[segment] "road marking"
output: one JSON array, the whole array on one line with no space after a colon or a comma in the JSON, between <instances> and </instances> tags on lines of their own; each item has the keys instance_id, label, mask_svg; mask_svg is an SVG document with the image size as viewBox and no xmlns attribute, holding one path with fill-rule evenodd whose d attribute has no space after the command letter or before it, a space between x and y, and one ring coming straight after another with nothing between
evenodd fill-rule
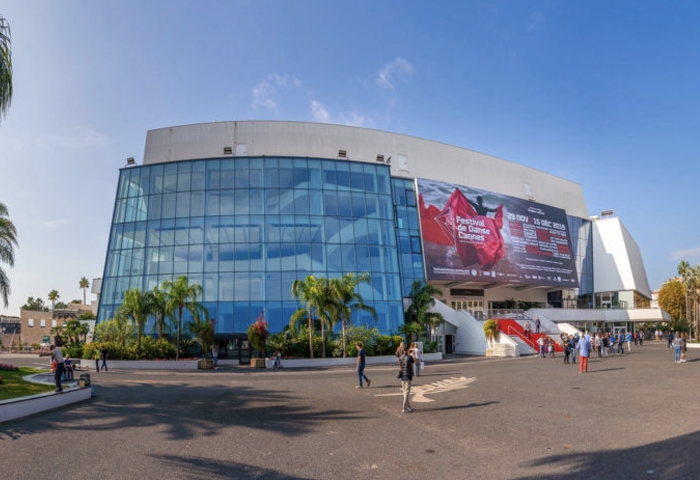
<instances>
[{"instance_id":1,"label":"road marking","mask_svg":"<svg viewBox=\"0 0 700 480\"><path fill-rule=\"evenodd\" d=\"M468 385L476 381L476 377L451 377L446 379L435 382L425 385L414 386L411 388L412 402L424 403L433 402L434 400L426 397L426 395L431 395L437 393L443 393L455 390L467 388ZM377 396L403 396L402 392L397 393L381 394L374 395Z\"/></svg>"}]
</instances>

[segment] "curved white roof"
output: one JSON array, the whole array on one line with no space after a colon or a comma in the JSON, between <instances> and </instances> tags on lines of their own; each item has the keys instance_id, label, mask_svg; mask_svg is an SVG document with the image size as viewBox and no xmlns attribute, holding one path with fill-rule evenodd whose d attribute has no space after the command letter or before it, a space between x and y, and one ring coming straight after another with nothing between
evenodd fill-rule
<instances>
[{"instance_id":1,"label":"curved white roof","mask_svg":"<svg viewBox=\"0 0 700 480\"><path fill-rule=\"evenodd\" d=\"M144 157L144 165L183 160L232 156L279 156L325 158L373 163L377 162L378 155L383 155L385 162L390 159L392 177L421 178L453 183L517 197L565 209L568 214L583 218L589 218L581 185L554 175L478 152L437 142L404 135L363 128L328 124L276 121L232 121L178 126L148 131ZM348 153L346 157L339 157L340 149ZM226 148L232 153L224 153Z\"/></svg>"}]
</instances>

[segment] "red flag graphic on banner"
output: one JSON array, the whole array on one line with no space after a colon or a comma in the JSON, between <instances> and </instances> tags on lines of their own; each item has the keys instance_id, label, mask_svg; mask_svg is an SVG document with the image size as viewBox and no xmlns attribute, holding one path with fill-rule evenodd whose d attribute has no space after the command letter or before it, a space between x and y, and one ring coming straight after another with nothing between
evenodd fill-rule
<instances>
[{"instance_id":1,"label":"red flag graphic on banner","mask_svg":"<svg viewBox=\"0 0 700 480\"><path fill-rule=\"evenodd\" d=\"M486 269L493 267L500 261L504 254L504 240L500 231L503 225L503 206L499 204L494 218L483 215L478 215L467 199L457 187L441 211L432 204L426 208L422 193L419 197L422 229L424 240L435 244L455 247L464 266L480 263Z\"/></svg>"}]
</instances>

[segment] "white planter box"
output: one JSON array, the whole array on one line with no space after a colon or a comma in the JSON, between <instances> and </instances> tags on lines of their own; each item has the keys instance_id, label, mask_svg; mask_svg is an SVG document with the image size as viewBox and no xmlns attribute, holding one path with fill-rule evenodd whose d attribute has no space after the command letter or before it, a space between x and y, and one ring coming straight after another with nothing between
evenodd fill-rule
<instances>
[{"instance_id":1,"label":"white planter box","mask_svg":"<svg viewBox=\"0 0 700 480\"><path fill-rule=\"evenodd\" d=\"M134 370L198 370L198 360L185 360L181 361L167 360L111 360L107 359L107 366L108 370L117 370L121 369Z\"/></svg>"},{"instance_id":2,"label":"white planter box","mask_svg":"<svg viewBox=\"0 0 700 480\"><path fill-rule=\"evenodd\" d=\"M41 394L15 399L0 401L0 423L20 418L86 400L91 397L91 387L82 388L64 389L64 392L59 394L54 392Z\"/></svg>"},{"instance_id":3,"label":"white planter box","mask_svg":"<svg viewBox=\"0 0 700 480\"><path fill-rule=\"evenodd\" d=\"M357 363L357 357L349 357L345 358L325 358L303 359L281 359L282 368L303 368L326 367L349 366L355 366ZM395 355L390 355L386 356L366 356L366 364L370 365L387 364L397 364L397 359ZM438 361L442 360L442 352L428 354L423 354L422 359L423 362ZM273 360L266 359L266 364L267 368L272 368Z\"/></svg>"}]
</instances>

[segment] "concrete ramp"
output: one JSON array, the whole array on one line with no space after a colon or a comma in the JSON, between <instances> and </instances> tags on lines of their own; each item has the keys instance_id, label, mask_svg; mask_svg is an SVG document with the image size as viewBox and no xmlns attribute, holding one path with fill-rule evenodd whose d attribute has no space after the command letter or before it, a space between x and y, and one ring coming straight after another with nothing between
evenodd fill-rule
<instances>
[{"instance_id":1,"label":"concrete ramp","mask_svg":"<svg viewBox=\"0 0 700 480\"><path fill-rule=\"evenodd\" d=\"M434 312L439 313L444 317L445 321L456 329L455 353L475 355L486 355L487 341L483 329L483 323L477 320L465 311L457 311L451 308L439 300L435 298L435 304L430 310Z\"/></svg>"}]
</instances>

